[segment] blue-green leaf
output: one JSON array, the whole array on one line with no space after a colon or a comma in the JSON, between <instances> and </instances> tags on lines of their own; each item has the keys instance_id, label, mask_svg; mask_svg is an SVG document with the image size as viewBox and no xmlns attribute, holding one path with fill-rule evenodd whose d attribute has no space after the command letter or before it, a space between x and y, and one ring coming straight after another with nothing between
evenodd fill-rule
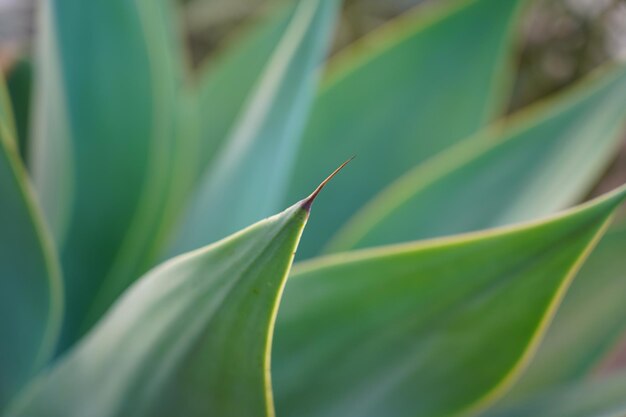
<instances>
[{"instance_id":1,"label":"blue-green leaf","mask_svg":"<svg viewBox=\"0 0 626 417\"><path fill-rule=\"evenodd\" d=\"M607 233L578 275L558 312L529 368L505 399L507 404L516 399L529 394L547 390L556 385L572 382L594 373L611 351L619 346L620 339L626 331L626 258L624 254L626 247L626 225L622 224Z\"/></svg>"},{"instance_id":2,"label":"blue-green leaf","mask_svg":"<svg viewBox=\"0 0 626 417\"><path fill-rule=\"evenodd\" d=\"M217 416L221 417L274 416L269 367L270 346L277 305L314 195L278 214L205 248L175 258L153 270L131 287L84 340L52 369L36 380L14 405L8 415L12 417L166 417L177 416L194 417Z\"/></svg>"},{"instance_id":3,"label":"blue-green leaf","mask_svg":"<svg viewBox=\"0 0 626 417\"><path fill-rule=\"evenodd\" d=\"M497 407L484 413L480 417L618 417L626 416L626 374L622 373L610 377L573 383L559 386L520 400L504 407Z\"/></svg>"},{"instance_id":4,"label":"blue-green leaf","mask_svg":"<svg viewBox=\"0 0 626 417\"><path fill-rule=\"evenodd\" d=\"M0 123L7 132L7 137L3 140L7 141L11 141L15 140L17 133L15 123L14 116L6 83L3 75L0 72Z\"/></svg>"},{"instance_id":5,"label":"blue-green leaf","mask_svg":"<svg viewBox=\"0 0 626 417\"><path fill-rule=\"evenodd\" d=\"M4 120L0 121L0 339L0 411L22 385L40 369L52 355L61 325L62 303L62 287L58 263L47 232L43 224L42 216L36 202L24 168L20 160L14 138Z\"/></svg>"},{"instance_id":6,"label":"blue-green leaf","mask_svg":"<svg viewBox=\"0 0 626 417\"><path fill-rule=\"evenodd\" d=\"M172 17L168 2L141 0L118 0L87 2L76 0L48 0L43 2L40 26L34 141L31 151L35 183L59 247L67 283L66 296L68 313L64 328L63 347L69 346L100 315L125 286L150 267L158 253L174 205L181 199L178 194L184 187L186 151L186 137L180 134L178 93L183 78L174 49ZM97 297L98 306L91 307Z\"/></svg>"},{"instance_id":7,"label":"blue-green leaf","mask_svg":"<svg viewBox=\"0 0 626 417\"><path fill-rule=\"evenodd\" d=\"M181 226L172 248L172 253L178 253L201 246L224 236L275 211L281 204L288 180L287 173L291 170L301 129L305 120L308 108L313 96L318 66L323 59L338 6L337 0L306 0L299 2L272 53L258 80L246 97L246 101L216 159L200 180L186 212L181 218Z\"/></svg>"},{"instance_id":8,"label":"blue-green leaf","mask_svg":"<svg viewBox=\"0 0 626 417\"><path fill-rule=\"evenodd\" d=\"M287 200L292 200L300 191L315 184L328 167L356 153L358 159L347 174L338 179L339 186L329 192L330 198L319 205L316 216L301 249L303 256L315 255L330 237L354 212L391 182L416 165L476 131L495 116L508 87L508 65L512 35L519 0L461 0L433 6L432 11L420 7L360 41L339 56L332 66L336 67L318 95L302 142L291 181Z\"/></svg>"},{"instance_id":9,"label":"blue-green leaf","mask_svg":"<svg viewBox=\"0 0 626 417\"><path fill-rule=\"evenodd\" d=\"M536 105L463 142L436 158L414 169L384 190L354 216L332 239L327 249L333 251L413 240L478 230L533 219L567 207L583 198L605 170L621 144L626 116L626 66L598 72L565 93Z\"/></svg>"},{"instance_id":10,"label":"blue-green leaf","mask_svg":"<svg viewBox=\"0 0 626 417\"><path fill-rule=\"evenodd\" d=\"M626 186L615 192L555 217L528 224L451 238L338 254L299 264L288 282L277 322L273 358L273 370L278 415L304 417L379 417L436 417L481 410L504 393L527 364L577 269L602 233L613 211L626 197Z\"/></svg>"},{"instance_id":11,"label":"blue-green leaf","mask_svg":"<svg viewBox=\"0 0 626 417\"><path fill-rule=\"evenodd\" d=\"M201 179L217 156L217 152L226 140L244 111L263 75L263 68L267 67L280 41L284 37L298 7L298 2L288 2L280 8L272 7L260 20L229 41L223 51L219 51L201 66L192 94L197 95L198 104L200 108L199 151L195 158L197 162L194 177L197 182Z\"/></svg>"},{"instance_id":12,"label":"blue-green leaf","mask_svg":"<svg viewBox=\"0 0 626 417\"><path fill-rule=\"evenodd\" d=\"M7 76L7 86L13 110L16 128L16 136L22 158L25 159L28 154L28 146L31 116L31 104L32 86L33 70L31 61L28 59L23 59L16 62L10 70Z\"/></svg>"}]
</instances>

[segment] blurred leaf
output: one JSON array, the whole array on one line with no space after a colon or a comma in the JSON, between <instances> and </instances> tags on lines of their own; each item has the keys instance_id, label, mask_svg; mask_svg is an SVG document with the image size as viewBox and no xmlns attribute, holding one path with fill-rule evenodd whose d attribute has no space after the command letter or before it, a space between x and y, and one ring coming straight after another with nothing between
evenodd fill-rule
<instances>
[{"instance_id":1,"label":"blurred leaf","mask_svg":"<svg viewBox=\"0 0 626 417\"><path fill-rule=\"evenodd\" d=\"M288 24L275 45L265 67L261 68L262 74L246 96L246 101L214 163L204 174L185 214L181 219L181 227L174 241L172 252L178 253L195 248L224 236L275 211L280 206L287 183L286 173L290 171L302 126L314 91L317 69L323 57L339 3L334 0L308 0L299 2Z\"/></svg>"},{"instance_id":2,"label":"blurred leaf","mask_svg":"<svg viewBox=\"0 0 626 417\"><path fill-rule=\"evenodd\" d=\"M484 417L525 417L529 416L536 417L621 417L626 415L626 374L623 374L595 381L587 381L561 387L527 398L507 407L492 409L480 415Z\"/></svg>"},{"instance_id":3,"label":"blurred leaf","mask_svg":"<svg viewBox=\"0 0 626 417\"><path fill-rule=\"evenodd\" d=\"M82 324L81 333L89 329L126 288L147 270L154 265L167 244L170 233L189 193L193 182L193 170L189 161L193 159L197 152L196 132L197 128L197 105L184 82L182 68L175 65L181 61L176 53L179 49L172 22L173 14L168 1L136 0L146 38L146 44L152 64L150 68L154 71L153 125L152 152L148 173L133 221L118 249L117 256L94 298L90 309Z\"/></svg>"},{"instance_id":4,"label":"blurred leaf","mask_svg":"<svg viewBox=\"0 0 626 417\"><path fill-rule=\"evenodd\" d=\"M0 73L0 123L3 127L3 129L7 131L6 136L8 136L2 139L5 141L11 141L15 140L16 134L16 129L15 127L13 110L12 110L10 98L7 87L4 77L2 73Z\"/></svg>"},{"instance_id":5,"label":"blurred leaf","mask_svg":"<svg viewBox=\"0 0 626 417\"><path fill-rule=\"evenodd\" d=\"M218 149L222 145L237 122L263 74L262 69L267 67L277 46L285 35L297 9L297 2L289 2L289 5L281 9L272 10L268 17L231 41L231 45L202 65L196 84L199 106L203 109L200 122L200 151L197 156L198 163L195 174L196 181L200 179L216 156Z\"/></svg>"},{"instance_id":6,"label":"blurred leaf","mask_svg":"<svg viewBox=\"0 0 626 417\"><path fill-rule=\"evenodd\" d=\"M536 218L564 208L580 200L598 180L614 157L621 143L626 119L626 67L622 66L609 72L604 71L584 81L566 93L544 102L516 115L506 122L465 141L431 161L411 171L386 189L364 208L331 240L327 250L333 251L405 241L472 231Z\"/></svg>"},{"instance_id":7,"label":"blurred leaf","mask_svg":"<svg viewBox=\"0 0 626 417\"><path fill-rule=\"evenodd\" d=\"M494 116L508 90L509 73L507 66L518 1L484 0L463 0L426 10L420 7L415 13L402 17L349 48L334 62L337 67L317 98L296 162L288 194L290 200L315 183L328 166L356 153L358 159L350 171L337 180L343 185L329 191L332 195L315 209L319 216L309 231L301 249L304 256L314 255L351 214L392 181L411 168L477 130Z\"/></svg>"},{"instance_id":8,"label":"blurred leaf","mask_svg":"<svg viewBox=\"0 0 626 417\"><path fill-rule=\"evenodd\" d=\"M507 398L517 398L528 393L547 389L556 384L576 380L590 373L612 349L626 330L626 258L624 254L626 250L626 225L609 231L581 270L568 293L547 334L531 364Z\"/></svg>"},{"instance_id":9,"label":"blurred leaf","mask_svg":"<svg viewBox=\"0 0 626 417\"><path fill-rule=\"evenodd\" d=\"M0 124L0 340L0 410L4 409L7 402L50 357L53 351L61 325L62 285L55 253L43 224L41 214L36 204L13 138L3 119Z\"/></svg>"},{"instance_id":10,"label":"blurred leaf","mask_svg":"<svg viewBox=\"0 0 626 417\"><path fill-rule=\"evenodd\" d=\"M23 159L27 160L30 123L33 69L30 60L20 60L13 65L8 75L7 82L8 89L14 111L15 120L20 153Z\"/></svg>"},{"instance_id":11,"label":"blurred leaf","mask_svg":"<svg viewBox=\"0 0 626 417\"><path fill-rule=\"evenodd\" d=\"M625 188L553 218L529 224L454 238L335 255L299 265L288 283L276 327L273 369L278 415L303 417L446 416L462 411L478 411L499 397L511 384L529 360L576 270L601 234L612 212L626 197Z\"/></svg>"},{"instance_id":12,"label":"blurred leaf","mask_svg":"<svg viewBox=\"0 0 626 417\"><path fill-rule=\"evenodd\" d=\"M182 176L188 175L177 167L184 166L186 156L181 151L186 145L186 137L176 137L178 109L177 96L182 76L173 48L174 39L169 2L147 0L91 2L75 0L52 0L43 3L39 50L38 89L36 93L36 114L32 163L36 185L59 246L67 282L66 293L68 313L64 328L63 347L67 346L94 321L111 300L107 295L97 295L102 282L115 281L115 287L121 289L147 269L158 251L171 206L175 203ZM101 299L97 310L87 313L95 297Z\"/></svg>"},{"instance_id":13,"label":"blurred leaf","mask_svg":"<svg viewBox=\"0 0 626 417\"><path fill-rule=\"evenodd\" d=\"M277 305L303 228L308 216L307 199L280 213L212 245L176 258L151 271L126 293L76 349L26 391L10 416L67 417L217 416L221 417L274 416L269 371L269 352Z\"/></svg>"}]
</instances>

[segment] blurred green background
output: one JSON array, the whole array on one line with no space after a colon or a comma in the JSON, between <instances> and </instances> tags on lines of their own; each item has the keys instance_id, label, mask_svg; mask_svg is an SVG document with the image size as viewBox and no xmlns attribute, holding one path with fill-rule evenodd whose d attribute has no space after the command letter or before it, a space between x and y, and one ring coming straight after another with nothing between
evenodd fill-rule
<instances>
[{"instance_id":1,"label":"blurred green background","mask_svg":"<svg viewBox=\"0 0 626 417\"><path fill-rule=\"evenodd\" d=\"M515 87L508 111L513 111L569 85L608 60L626 60L626 0L533 0L520 28ZM271 4L280 0L180 0L186 33L180 35L187 40L189 65L197 66L227 45L232 37L236 37L241 28L253 22L265 13ZM5 74L17 72L17 82L28 76L28 69L23 62L31 52L31 40L33 35L36 4L35 0L0 0L0 67ZM334 41L334 52L419 4L440 3L449 0L346 0ZM591 195L596 196L626 181L626 145ZM16 106L28 106L28 102L19 102Z\"/></svg>"}]
</instances>

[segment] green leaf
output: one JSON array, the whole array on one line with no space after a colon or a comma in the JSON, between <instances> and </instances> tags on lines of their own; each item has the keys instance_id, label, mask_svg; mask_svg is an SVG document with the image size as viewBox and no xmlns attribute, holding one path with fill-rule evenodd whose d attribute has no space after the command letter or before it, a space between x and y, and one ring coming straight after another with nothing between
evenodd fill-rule
<instances>
[{"instance_id":1,"label":"green leaf","mask_svg":"<svg viewBox=\"0 0 626 417\"><path fill-rule=\"evenodd\" d=\"M579 379L593 372L617 343L626 330L626 281L624 274L626 270L626 261L624 254L626 247L626 223L607 233L580 272L565 298L562 306L548 330L546 337L528 369L505 400L511 399L550 388L554 385Z\"/></svg>"},{"instance_id":2,"label":"green leaf","mask_svg":"<svg viewBox=\"0 0 626 417\"><path fill-rule=\"evenodd\" d=\"M278 415L289 417L447 416L464 411L478 411L497 398L508 388L529 360L576 270L601 234L612 212L626 197L625 187L590 203L549 219L523 225L457 237L334 255L299 265L288 283L276 326L273 371Z\"/></svg>"},{"instance_id":3,"label":"green leaf","mask_svg":"<svg viewBox=\"0 0 626 417\"><path fill-rule=\"evenodd\" d=\"M218 150L228 137L254 91L256 85L260 82L263 73L261 69L266 68L282 38L284 37L297 9L297 2L290 2L279 9L271 8L271 12L260 21L231 41L227 48L219 52L208 61L203 64L199 72L199 79L195 81L197 91L192 92L198 96L199 107L203 109L200 122L199 146L201 147L196 158L198 162L194 178L199 181L215 158Z\"/></svg>"},{"instance_id":4,"label":"green leaf","mask_svg":"<svg viewBox=\"0 0 626 417\"><path fill-rule=\"evenodd\" d=\"M0 122L4 127L2 128L7 130L7 136L4 140L6 141L13 140L17 137L13 111L12 110L10 98L6 83L4 77L2 73L0 73Z\"/></svg>"},{"instance_id":5,"label":"green leaf","mask_svg":"<svg viewBox=\"0 0 626 417\"><path fill-rule=\"evenodd\" d=\"M57 260L48 235L43 225L42 217L18 154L15 142L4 120L0 120L0 304L0 404L1 411L8 401L51 356L60 328L62 311L62 287Z\"/></svg>"},{"instance_id":6,"label":"green leaf","mask_svg":"<svg viewBox=\"0 0 626 417\"><path fill-rule=\"evenodd\" d=\"M198 151L194 139L197 127L195 99L188 92L188 86L184 84L182 69L176 66L179 60L175 53L177 45L171 20L173 16L168 1L136 0L146 38L146 44L152 64L154 98L152 151L149 169L138 206L132 222L117 250L117 255L108 272L102 280L81 327L81 334L90 328L128 286L155 264L167 243L170 233L190 191L193 180L192 166L188 163Z\"/></svg>"},{"instance_id":7,"label":"green leaf","mask_svg":"<svg viewBox=\"0 0 626 417\"><path fill-rule=\"evenodd\" d=\"M204 174L186 212L181 218L181 226L173 244L172 253L178 253L192 249L222 237L275 211L280 206L287 183L287 173L291 170L300 132L313 96L318 65L323 58L338 6L337 0L311 0L299 2L272 53L258 80L246 96L246 101L214 163Z\"/></svg>"},{"instance_id":8,"label":"green leaf","mask_svg":"<svg viewBox=\"0 0 626 417\"><path fill-rule=\"evenodd\" d=\"M626 66L600 71L565 93L536 105L461 143L440 156L414 169L384 190L346 224L329 243L327 250L336 251L466 232L533 219L567 207L581 199L604 172L622 142L626 112Z\"/></svg>"},{"instance_id":9,"label":"green leaf","mask_svg":"<svg viewBox=\"0 0 626 417\"><path fill-rule=\"evenodd\" d=\"M559 387L519 401L512 405L491 410L481 415L483 417L525 417L529 416L538 417L620 417L626 415L626 374L622 373L615 376L598 380L586 381Z\"/></svg>"},{"instance_id":10,"label":"green leaf","mask_svg":"<svg viewBox=\"0 0 626 417\"><path fill-rule=\"evenodd\" d=\"M310 196L284 211L209 246L175 258L156 268L131 287L83 341L57 365L34 382L11 407L8 417L104 417L215 416L224 417L261 416L274 417L274 409L269 368L272 336L279 300L313 201L328 181L344 166L347 161L316 189Z\"/></svg>"},{"instance_id":11,"label":"green leaf","mask_svg":"<svg viewBox=\"0 0 626 417\"><path fill-rule=\"evenodd\" d=\"M7 86L13 108L16 127L16 137L18 141L21 156L25 161L28 154L28 145L30 125L32 84L33 70L30 60L22 59L15 63L12 67L7 77Z\"/></svg>"},{"instance_id":12,"label":"green leaf","mask_svg":"<svg viewBox=\"0 0 626 417\"><path fill-rule=\"evenodd\" d=\"M288 200L316 182L328 166L355 154L358 158L351 170L339 179L340 186L330 191L331 197L316 208L317 216L300 250L305 257L315 255L335 231L359 208L384 187L414 166L476 131L497 114L503 91L508 91L508 61L513 28L519 1L483 0L463 0L426 10L421 7L362 40L339 56L333 66L338 67L324 85L315 103L295 165L295 171L289 187Z\"/></svg>"},{"instance_id":13,"label":"green leaf","mask_svg":"<svg viewBox=\"0 0 626 417\"><path fill-rule=\"evenodd\" d=\"M171 15L167 2L143 0L114 0L102 2L85 2L77 0L53 0L45 3L41 15L35 126L32 163L36 186L59 248L66 279L67 319L64 327L63 348L72 343L112 300L111 296L99 294L103 282L114 281L115 291L104 291L115 295L151 266L158 253L163 234L177 200L182 177L188 175L183 168L186 156L181 150L186 144L186 138L179 135L177 93L183 78L173 50ZM94 311L88 312L95 298L101 299Z\"/></svg>"}]
</instances>

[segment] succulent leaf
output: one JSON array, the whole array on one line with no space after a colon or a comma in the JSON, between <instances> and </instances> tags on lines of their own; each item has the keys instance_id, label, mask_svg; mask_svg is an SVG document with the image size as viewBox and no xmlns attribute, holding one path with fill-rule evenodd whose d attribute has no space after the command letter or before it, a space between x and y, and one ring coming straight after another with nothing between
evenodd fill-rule
<instances>
[{"instance_id":1,"label":"succulent leaf","mask_svg":"<svg viewBox=\"0 0 626 417\"><path fill-rule=\"evenodd\" d=\"M462 236L332 255L297 265L287 285L276 328L273 368L278 415L303 417L446 416L484 408L504 393L527 364L572 278L601 235L613 211L626 197L626 186L614 192L565 213L532 223Z\"/></svg>"},{"instance_id":2,"label":"succulent leaf","mask_svg":"<svg viewBox=\"0 0 626 417\"><path fill-rule=\"evenodd\" d=\"M170 252L174 254L193 249L216 240L272 213L281 206L301 130L314 94L318 66L323 59L338 6L337 0L306 0L298 2L280 38L273 38L276 42L272 54L257 81L249 92L234 125L211 167L203 175L186 211L181 218L181 223Z\"/></svg>"},{"instance_id":3,"label":"succulent leaf","mask_svg":"<svg viewBox=\"0 0 626 417\"><path fill-rule=\"evenodd\" d=\"M162 230L170 222L172 202L180 200L178 193L184 186L184 153L185 137L177 137L178 95L183 72L174 58L171 17L168 2L146 0L91 2L71 0L47 0L42 3L39 36L39 62L41 71L37 71L33 141L31 163L35 186L59 248L66 281L67 314L64 326L61 350L72 344L113 300L98 294L104 282L113 281L122 289L150 267L158 254L158 244L163 241ZM95 312L91 311L95 298L105 298ZM120 293L106 289L112 295Z\"/></svg>"},{"instance_id":4,"label":"succulent leaf","mask_svg":"<svg viewBox=\"0 0 626 417\"><path fill-rule=\"evenodd\" d=\"M580 271L548 330L546 336L531 364L522 377L505 399L507 403L514 399L547 390L560 384L570 383L596 373L613 350L617 348L626 331L626 281L625 277L626 261L624 254L626 247L626 225L622 224L609 230Z\"/></svg>"},{"instance_id":5,"label":"succulent leaf","mask_svg":"<svg viewBox=\"0 0 626 417\"><path fill-rule=\"evenodd\" d=\"M349 172L339 178L328 199L320 203L315 212L325 221L315 218L301 249L301 255L308 257L315 255L332 235L354 212L391 182L416 165L473 133L494 117L508 88L508 66L519 0L462 0L435 5L429 10L419 6L414 12L392 22L350 47L330 63L332 71L314 103L290 181L287 201L293 200L301 190L312 186L322 174L334 164L353 154L359 158Z\"/></svg>"},{"instance_id":6,"label":"succulent leaf","mask_svg":"<svg viewBox=\"0 0 626 417\"><path fill-rule=\"evenodd\" d=\"M61 277L58 262L40 212L35 200L33 191L17 151L15 140L4 119L0 121L0 336L0 410L2 410L11 398L51 357L59 334L63 306Z\"/></svg>"},{"instance_id":7,"label":"succulent leaf","mask_svg":"<svg viewBox=\"0 0 626 417\"><path fill-rule=\"evenodd\" d=\"M414 169L384 190L356 214L331 240L326 249L330 252L468 232L537 218L565 208L580 201L600 177L622 143L626 113L626 65L599 71L557 97L539 103L462 142L440 156Z\"/></svg>"}]
</instances>

